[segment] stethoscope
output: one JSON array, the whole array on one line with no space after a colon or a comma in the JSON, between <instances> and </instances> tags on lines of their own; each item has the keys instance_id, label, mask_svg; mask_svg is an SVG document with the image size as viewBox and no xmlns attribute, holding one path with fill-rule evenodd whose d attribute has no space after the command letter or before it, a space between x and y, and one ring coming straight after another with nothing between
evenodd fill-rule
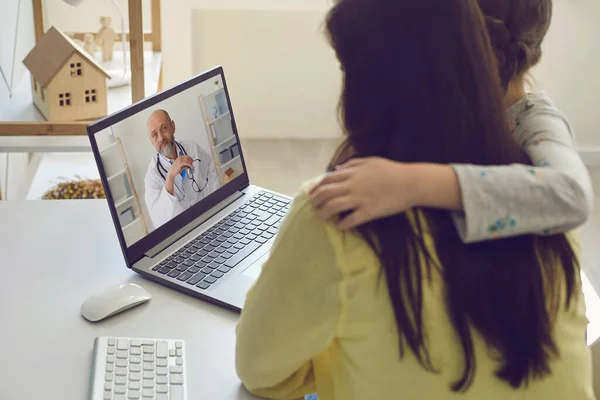
<instances>
[{"instance_id":1,"label":"stethoscope","mask_svg":"<svg viewBox=\"0 0 600 400\"><path fill-rule=\"evenodd\" d=\"M188 169L187 175L192 181L192 189L197 193L201 193L208 184L208 176L204 185L201 189L193 175L192 169ZM162 179L166 181L166 177L165 174L168 173L167 169L163 166L161 162L159 153L157 153L157 169L162 178ZM185 155L187 155L187 152L179 142L175 142L179 150ZM201 162L201 159L195 159L194 162Z\"/></svg>"}]
</instances>

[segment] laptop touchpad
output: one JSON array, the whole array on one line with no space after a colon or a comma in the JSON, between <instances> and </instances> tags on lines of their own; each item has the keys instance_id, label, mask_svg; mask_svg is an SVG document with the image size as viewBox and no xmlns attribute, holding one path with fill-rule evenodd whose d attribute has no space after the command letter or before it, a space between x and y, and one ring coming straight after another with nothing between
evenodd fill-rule
<instances>
[{"instance_id":1,"label":"laptop touchpad","mask_svg":"<svg viewBox=\"0 0 600 400\"><path fill-rule=\"evenodd\" d=\"M263 264L268 260L270 254L268 251L265 255L256 261L250 266L243 271L242 274L251 278L254 280L258 279L259 276L261 272Z\"/></svg>"}]
</instances>

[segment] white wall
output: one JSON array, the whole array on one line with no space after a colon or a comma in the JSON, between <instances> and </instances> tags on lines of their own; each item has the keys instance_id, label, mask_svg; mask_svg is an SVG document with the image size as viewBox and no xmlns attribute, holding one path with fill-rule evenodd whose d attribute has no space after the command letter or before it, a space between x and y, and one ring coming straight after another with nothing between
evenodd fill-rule
<instances>
[{"instance_id":1,"label":"white wall","mask_svg":"<svg viewBox=\"0 0 600 400\"><path fill-rule=\"evenodd\" d=\"M544 55L541 63L534 73L539 87L547 91L555 103L567 116L573 125L580 146L600 149L600 101L598 97L600 90L600 25L598 21L600 14L600 0L555 0L553 21L544 45Z\"/></svg>"}]
</instances>

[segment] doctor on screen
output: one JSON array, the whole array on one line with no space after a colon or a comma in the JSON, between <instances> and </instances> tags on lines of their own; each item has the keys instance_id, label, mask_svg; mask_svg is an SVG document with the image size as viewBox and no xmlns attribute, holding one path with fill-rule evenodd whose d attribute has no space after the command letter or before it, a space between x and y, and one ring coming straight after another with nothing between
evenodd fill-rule
<instances>
[{"instance_id":1,"label":"doctor on screen","mask_svg":"<svg viewBox=\"0 0 600 400\"><path fill-rule=\"evenodd\" d=\"M145 177L145 200L153 225L157 228L192 206L219 188L220 184L212 158L194 141L176 141L174 136L175 132L175 123L165 110L156 110L150 116L147 122L147 129L150 140L157 152L150 162Z\"/></svg>"}]
</instances>

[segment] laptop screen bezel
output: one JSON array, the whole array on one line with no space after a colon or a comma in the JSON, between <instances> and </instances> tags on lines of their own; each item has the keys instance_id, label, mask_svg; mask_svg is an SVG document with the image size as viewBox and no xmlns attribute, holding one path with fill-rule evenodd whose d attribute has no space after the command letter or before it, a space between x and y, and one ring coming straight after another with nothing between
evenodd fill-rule
<instances>
[{"instance_id":1,"label":"laptop screen bezel","mask_svg":"<svg viewBox=\"0 0 600 400\"><path fill-rule=\"evenodd\" d=\"M140 260L152 249L159 245L206 212L235 193L249 187L249 178L227 85L224 72L222 66L218 66L212 69L199 74L177 85L148 97L97 121L87 126L87 131L91 146L105 192L106 197L122 251L125 257L128 268L132 268L134 264ZM238 147L243 169L243 173L188 209L128 247L119 220L114 199L112 195L95 137L95 134L167 99L219 75L221 76L224 90L231 117L232 124Z\"/></svg>"}]
</instances>

